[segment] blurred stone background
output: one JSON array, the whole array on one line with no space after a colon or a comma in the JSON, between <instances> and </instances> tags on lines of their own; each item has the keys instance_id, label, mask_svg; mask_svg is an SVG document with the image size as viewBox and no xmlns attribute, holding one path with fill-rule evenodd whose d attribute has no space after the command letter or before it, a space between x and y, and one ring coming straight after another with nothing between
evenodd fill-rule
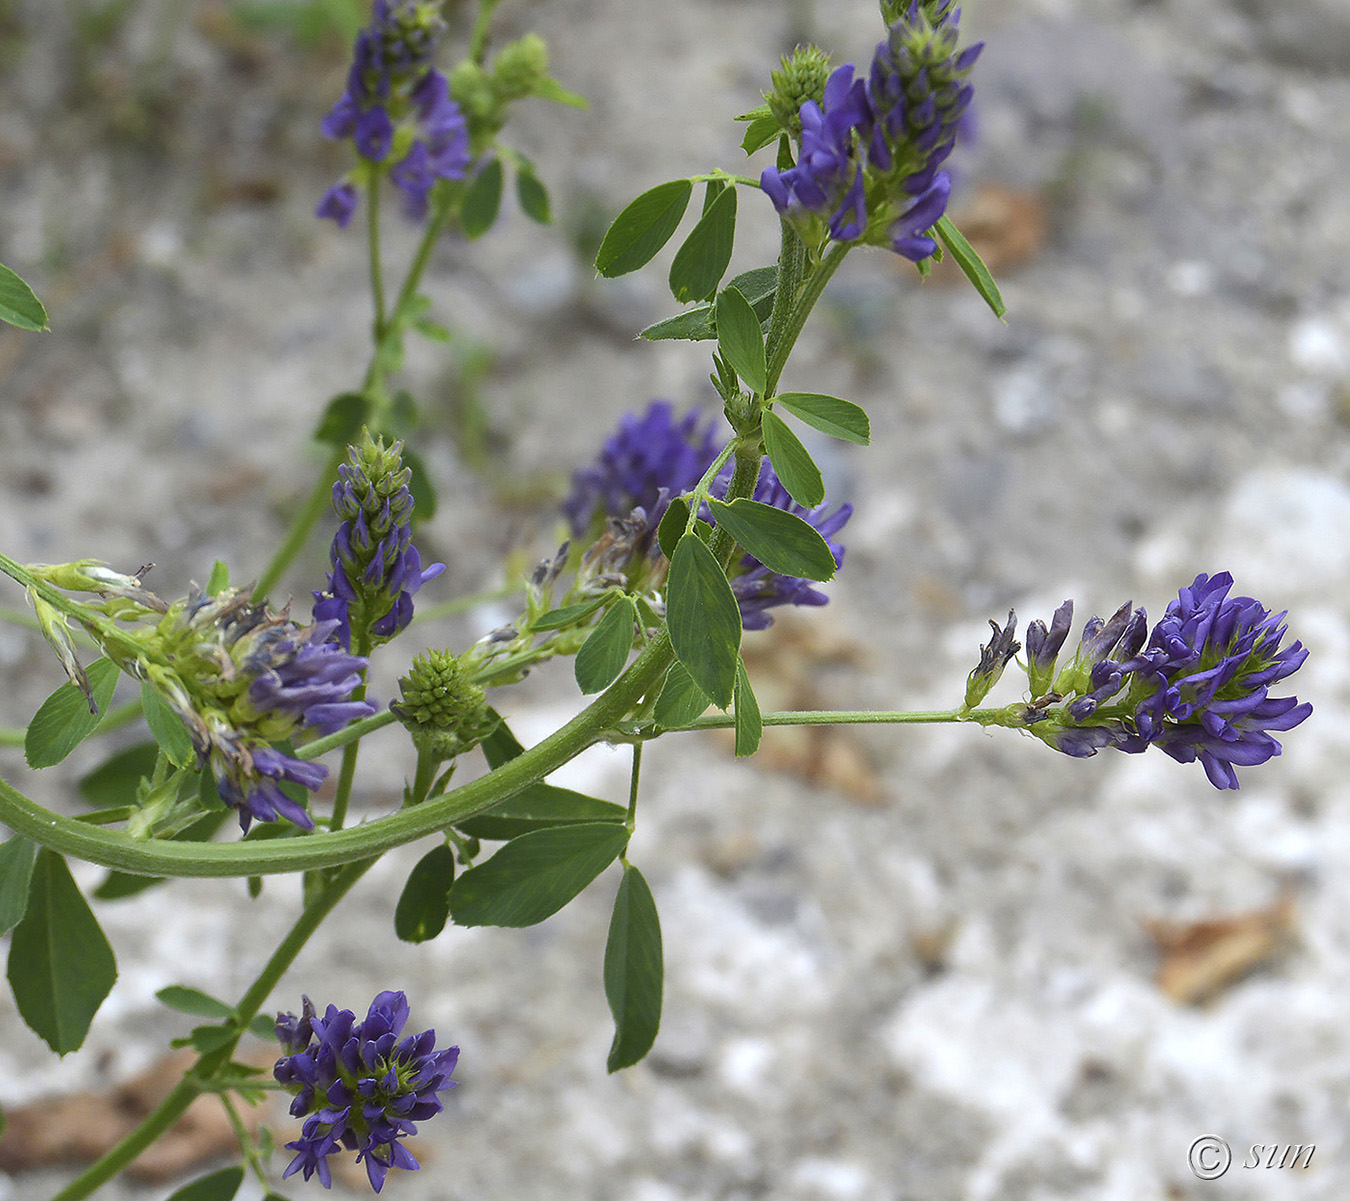
<instances>
[{"instance_id":1,"label":"blurred stone background","mask_svg":"<svg viewBox=\"0 0 1350 1201\"><path fill-rule=\"evenodd\" d=\"M753 637L755 680L765 706L951 706L993 617L1045 618L1068 596L1082 618L1132 597L1155 614L1199 571L1230 570L1313 650L1296 683L1315 715L1233 794L1160 755L1071 761L1006 731L890 729L770 736L752 764L715 736L679 735L649 749L634 859L654 886L667 950L664 1029L644 1065L606 1077L610 1025L599 974L614 875L530 931L451 930L422 948L394 941L390 914L418 845L383 860L307 949L275 1000L363 1007L380 987L405 988L417 1019L463 1047L459 1090L417 1143L424 1171L391 1180L385 1194L420 1201L575 1198L597 1201L1008 1201L1343 1197L1350 1164L1343 1119L1350 1080L1350 822L1345 803L1350 464L1350 10L1339 0L966 0L963 28L989 44L976 73L979 140L960 154L955 215L995 265L1011 313L1001 325L959 278L928 281L882 252L851 257L798 350L788 383L854 398L872 413L872 448L819 443L833 498L857 505L831 606ZM0 2L0 254L50 305L52 334L0 334L0 548L23 562L99 556L128 571L153 560L156 590L178 596L222 557L239 580L257 576L321 460L306 440L325 402L361 378L368 318L362 236L313 219L313 203L347 162L316 125L343 85L343 46L253 25L225 0ZM442 246L426 285L456 342L416 348L406 377L429 413L421 442L442 502L419 542L448 565L434 600L498 587L508 555L528 564L555 544L550 504L622 414L656 396L710 408L705 347L634 342L635 330L673 311L658 264L614 283L594 280L587 253L617 208L656 181L743 162L733 115L753 106L778 55L803 38L864 62L882 31L872 1L690 0L685 4L503 0L498 39L537 28L553 46L555 76L591 100L587 113L525 104L504 140L532 157L553 194L556 226L541 230L511 208L482 242ZM42 1128L87 1137L130 1105L124 1086L189 1025L152 998L169 982L237 995L299 908L293 885L273 879L255 902L240 882L180 883L99 907L122 973L83 1050L57 1062L0 997L0 1104L13 1111L53 1095ZM37 636L0 623L0 726L22 726L61 674ZM578 706L562 664L496 700L528 744ZM512 613L492 607L408 635L378 665L382 697L417 645L463 645ZM91 745L39 777L2 749L4 777L49 804L77 812L72 782L105 752ZM372 816L396 804L411 757L388 730L364 757L360 792ZM768 262L777 246L771 209L743 195L735 271ZM570 768L565 782L621 798L627 757L600 749ZM77 1170L59 1161L0 1177L3 1201L40 1201ZM1195 1180L1186 1150L1204 1134L1229 1140L1235 1164L1220 1183ZM1308 1171L1241 1167L1253 1144L1316 1144ZM109 1201L159 1199L183 1181L161 1176L108 1187ZM286 581L301 607L325 560L318 540ZM340 1179L335 1196L366 1193L361 1174ZM412 236L391 226L391 263Z\"/></svg>"}]
</instances>

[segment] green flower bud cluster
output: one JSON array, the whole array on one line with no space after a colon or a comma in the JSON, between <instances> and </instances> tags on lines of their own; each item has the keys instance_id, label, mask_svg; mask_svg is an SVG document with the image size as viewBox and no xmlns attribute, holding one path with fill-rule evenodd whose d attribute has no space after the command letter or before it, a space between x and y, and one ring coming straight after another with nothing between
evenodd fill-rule
<instances>
[{"instance_id":1,"label":"green flower bud cluster","mask_svg":"<svg viewBox=\"0 0 1350 1201\"><path fill-rule=\"evenodd\" d=\"M797 47L791 55L783 57L780 68L771 72L772 90L763 94L771 113L780 126L795 138L801 138L800 108L808 99L819 105L823 102L825 85L830 73L830 61L828 53L813 45Z\"/></svg>"},{"instance_id":2,"label":"green flower bud cluster","mask_svg":"<svg viewBox=\"0 0 1350 1201\"><path fill-rule=\"evenodd\" d=\"M468 59L451 69L448 77L450 94L468 119L471 146L476 157L486 150L505 123L509 104L533 96L577 107L585 107L585 101L564 88L548 75L549 53L546 42L538 34L530 33L500 48L489 68Z\"/></svg>"},{"instance_id":3,"label":"green flower bud cluster","mask_svg":"<svg viewBox=\"0 0 1350 1201\"><path fill-rule=\"evenodd\" d=\"M431 650L414 658L409 671L399 682L401 698L390 707L409 731L418 750L438 760L450 759L473 747L494 728L498 721L490 712L483 689L474 682L464 661L448 650Z\"/></svg>"}]
</instances>

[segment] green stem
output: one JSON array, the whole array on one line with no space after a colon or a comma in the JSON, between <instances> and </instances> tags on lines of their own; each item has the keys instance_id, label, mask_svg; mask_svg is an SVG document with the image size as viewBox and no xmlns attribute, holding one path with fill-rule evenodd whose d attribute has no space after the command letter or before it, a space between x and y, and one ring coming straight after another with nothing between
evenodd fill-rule
<instances>
[{"instance_id":1,"label":"green stem","mask_svg":"<svg viewBox=\"0 0 1350 1201\"><path fill-rule=\"evenodd\" d=\"M27 728L0 727L0 745L9 746L23 746L26 740Z\"/></svg>"},{"instance_id":2,"label":"green stem","mask_svg":"<svg viewBox=\"0 0 1350 1201\"><path fill-rule=\"evenodd\" d=\"M133 1161L177 1121L196 1097L208 1089L210 1079L229 1063L246 1026L256 1014L316 929L374 861L352 862L339 872L305 909L235 1008L239 1033L224 1046L200 1057L196 1064L142 1122L108 1152L53 1197L51 1201L75 1201L88 1196Z\"/></svg>"},{"instance_id":3,"label":"green stem","mask_svg":"<svg viewBox=\"0 0 1350 1201\"><path fill-rule=\"evenodd\" d=\"M237 1107L229 1096L223 1091L216 1094L226 1114L245 1161L263 1188L267 1189L267 1177L256 1148L242 1120Z\"/></svg>"},{"instance_id":4,"label":"green stem","mask_svg":"<svg viewBox=\"0 0 1350 1201\"><path fill-rule=\"evenodd\" d=\"M774 301L766 344L768 359L772 362L789 323L806 263L806 249L795 229L786 219L781 221L781 245L778 263Z\"/></svg>"},{"instance_id":5,"label":"green stem","mask_svg":"<svg viewBox=\"0 0 1350 1201\"><path fill-rule=\"evenodd\" d=\"M373 340L378 348L382 344L386 333L386 319L385 296L379 228L379 206L380 188L383 172L372 172L367 189L367 227L369 264L374 314L373 321Z\"/></svg>"},{"instance_id":6,"label":"green stem","mask_svg":"<svg viewBox=\"0 0 1350 1201\"><path fill-rule=\"evenodd\" d=\"M429 793L435 781L438 770L443 760L423 747L418 749L414 781L411 790L409 803L413 805L422 803Z\"/></svg>"},{"instance_id":7,"label":"green stem","mask_svg":"<svg viewBox=\"0 0 1350 1201\"><path fill-rule=\"evenodd\" d=\"M632 749L632 763L627 817L625 824L630 833L634 831L636 811L639 792L639 785L641 762L642 742L634 742Z\"/></svg>"},{"instance_id":8,"label":"green stem","mask_svg":"<svg viewBox=\"0 0 1350 1201\"><path fill-rule=\"evenodd\" d=\"M481 66L486 56L486 48L492 14L499 0L480 0L478 13L470 38L468 55L471 62Z\"/></svg>"},{"instance_id":9,"label":"green stem","mask_svg":"<svg viewBox=\"0 0 1350 1201\"><path fill-rule=\"evenodd\" d=\"M340 830L344 823L354 780L360 744L360 739L355 739L344 746L336 792L330 822L330 830ZM367 659L371 650L371 639L368 629L362 628L355 639L354 655ZM350 695L353 702L364 701L367 689L367 682L363 674L361 681Z\"/></svg>"},{"instance_id":10,"label":"green stem","mask_svg":"<svg viewBox=\"0 0 1350 1201\"><path fill-rule=\"evenodd\" d=\"M420 805L359 826L299 838L225 844L198 844L168 841L138 841L121 832L93 828L40 807L5 781L0 779L0 820L15 832L62 853L132 873L165 876L245 876L295 872L334 866L373 856L463 821L536 783L620 725L643 696L662 678L672 659L668 635L663 631L647 645L615 684L571 720L535 746L490 773Z\"/></svg>"},{"instance_id":11,"label":"green stem","mask_svg":"<svg viewBox=\"0 0 1350 1201\"><path fill-rule=\"evenodd\" d=\"M931 724L969 722L982 725L1011 725L1007 709L952 709L923 711L821 710L770 712L762 715L763 726L818 726L872 724ZM735 727L734 714L713 714L704 716L668 732L678 732Z\"/></svg>"},{"instance_id":12,"label":"green stem","mask_svg":"<svg viewBox=\"0 0 1350 1201\"><path fill-rule=\"evenodd\" d=\"M459 597L434 605L418 605L411 620L413 625L445 619L493 603L520 595L523 590L519 584L510 584L475 594Z\"/></svg>"},{"instance_id":13,"label":"green stem","mask_svg":"<svg viewBox=\"0 0 1350 1201\"><path fill-rule=\"evenodd\" d=\"M812 309L852 246L846 243L837 243L828 250L821 261L807 277L799 299L775 338L771 332L773 347L768 364L766 396L772 396L791 352Z\"/></svg>"}]
</instances>

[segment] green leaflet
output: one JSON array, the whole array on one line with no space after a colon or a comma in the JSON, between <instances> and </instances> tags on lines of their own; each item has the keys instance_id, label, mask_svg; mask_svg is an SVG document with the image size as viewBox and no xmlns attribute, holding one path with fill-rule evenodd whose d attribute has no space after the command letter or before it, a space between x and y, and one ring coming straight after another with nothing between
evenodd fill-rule
<instances>
[{"instance_id":1,"label":"green leaflet","mask_svg":"<svg viewBox=\"0 0 1350 1201\"><path fill-rule=\"evenodd\" d=\"M22 329L38 332L48 331L48 318L45 308L27 283L10 268L0 265L0 320Z\"/></svg>"},{"instance_id":2,"label":"green leaflet","mask_svg":"<svg viewBox=\"0 0 1350 1201\"><path fill-rule=\"evenodd\" d=\"M600 692L616 680L622 672L632 650L637 613L632 599L622 595L604 614L579 649L574 661L574 673L578 686L584 695Z\"/></svg>"},{"instance_id":3,"label":"green leaflet","mask_svg":"<svg viewBox=\"0 0 1350 1201\"><path fill-rule=\"evenodd\" d=\"M981 258L948 217L944 215L936 222L935 231L944 246L996 316L1001 320L1008 312L995 281Z\"/></svg>"},{"instance_id":4,"label":"green leaflet","mask_svg":"<svg viewBox=\"0 0 1350 1201\"><path fill-rule=\"evenodd\" d=\"M518 202L522 211L532 220L541 225L552 224L552 216L549 196L546 188L528 164L521 163L517 169L515 182Z\"/></svg>"},{"instance_id":5,"label":"green leaflet","mask_svg":"<svg viewBox=\"0 0 1350 1201\"><path fill-rule=\"evenodd\" d=\"M149 681L143 681L141 685L142 710L148 727L158 746L176 767L188 767L196 762L196 751L187 729L182 720L168 705Z\"/></svg>"},{"instance_id":6,"label":"green leaflet","mask_svg":"<svg viewBox=\"0 0 1350 1201\"><path fill-rule=\"evenodd\" d=\"M486 862L461 874L450 890L450 913L458 925L524 927L543 921L567 904L621 854L630 836L626 826L605 822L595 822L539 829L511 840Z\"/></svg>"},{"instance_id":7,"label":"green leaflet","mask_svg":"<svg viewBox=\"0 0 1350 1201\"><path fill-rule=\"evenodd\" d=\"M787 491L797 503L808 509L814 508L823 503L825 492L821 473L808 451L784 421L769 409L762 414L762 429L765 448L776 473Z\"/></svg>"},{"instance_id":8,"label":"green leaflet","mask_svg":"<svg viewBox=\"0 0 1350 1201\"><path fill-rule=\"evenodd\" d=\"M90 702L76 686L69 682L62 684L44 701L29 724L25 741L25 757L30 767L39 768L51 766L62 761L97 728L111 701L120 673L115 663L105 657L90 664L87 672L96 711L91 712Z\"/></svg>"},{"instance_id":9,"label":"green leaflet","mask_svg":"<svg viewBox=\"0 0 1350 1201\"><path fill-rule=\"evenodd\" d=\"M865 411L852 402L824 394L792 392L780 394L773 399L774 406L780 406L810 426L830 436L862 445L870 444L870 422Z\"/></svg>"},{"instance_id":10,"label":"green leaflet","mask_svg":"<svg viewBox=\"0 0 1350 1201\"><path fill-rule=\"evenodd\" d=\"M764 394L767 384L767 365L764 336L759 319L750 303L740 291L733 287L728 287L718 294L714 310L717 327L717 337L720 355L756 394Z\"/></svg>"},{"instance_id":11,"label":"green leaflet","mask_svg":"<svg viewBox=\"0 0 1350 1201\"><path fill-rule=\"evenodd\" d=\"M687 725L702 715L712 702L694 682L687 669L677 659L669 668L654 708L653 718L656 724L664 729L677 729Z\"/></svg>"},{"instance_id":12,"label":"green leaflet","mask_svg":"<svg viewBox=\"0 0 1350 1201\"><path fill-rule=\"evenodd\" d=\"M781 509L745 498L739 498L729 504L710 499L709 507L718 525L730 532L742 547L772 571L782 575L824 581L833 578L836 568L835 560L825 540L816 529L800 517Z\"/></svg>"},{"instance_id":13,"label":"green leaflet","mask_svg":"<svg viewBox=\"0 0 1350 1201\"><path fill-rule=\"evenodd\" d=\"M61 1056L80 1048L95 1014L115 982L117 973L113 952L61 856L42 849L34 866L27 911L12 935L7 974L20 1013L27 1025Z\"/></svg>"},{"instance_id":14,"label":"green leaflet","mask_svg":"<svg viewBox=\"0 0 1350 1201\"><path fill-rule=\"evenodd\" d=\"M710 340L717 337L711 302L695 306L643 329L640 336L648 340ZM727 286L737 289L749 300L762 326L771 315L776 290L777 266L768 266L750 270L732 278Z\"/></svg>"},{"instance_id":15,"label":"green leaflet","mask_svg":"<svg viewBox=\"0 0 1350 1201\"><path fill-rule=\"evenodd\" d=\"M604 982L606 998L615 1022L615 1033L606 1065L611 1073L637 1063L649 1052L658 1032L662 1007L663 959L659 919L654 900L645 880L637 868L627 864L616 896L607 939L604 962Z\"/></svg>"},{"instance_id":16,"label":"green leaflet","mask_svg":"<svg viewBox=\"0 0 1350 1201\"><path fill-rule=\"evenodd\" d=\"M0 845L0 935L7 933L21 921L28 906L30 884L37 853L36 844L22 837L14 836Z\"/></svg>"},{"instance_id":17,"label":"green leaflet","mask_svg":"<svg viewBox=\"0 0 1350 1201\"><path fill-rule=\"evenodd\" d=\"M724 573L710 550L694 532L682 535L672 557L667 590L667 622L674 651L700 689L724 711L731 703L742 629L739 608Z\"/></svg>"},{"instance_id":18,"label":"green leaflet","mask_svg":"<svg viewBox=\"0 0 1350 1201\"><path fill-rule=\"evenodd\" d=\"M613 278L641 268L658 253L674 233L684 214L693 190L693 183L688 179L680 179L658 185L636 198L614 220L601 243L595 265L599 274L607 278Z\"/></svg>"},{"instance_id":19,"label":"green leaflet","mask_svg":"<svg viewBox=\"0 0 1350 1201\"><path fill-rule=\"evenodd\" d=\"M737 191L736 187L724 187L713 195L711 182L708 188L712 198L701 218L674 256L669 275L669 285L676 302L685 303L711 297L726 271L731 258L735 230Z\"/></svg>"},{"instance_id":20,"label":"green leaflet","mask_svg":"<svg viewBox=\"0 0 1350 1201\"><path fill-rule=\"evenodd\" d=\"M174 1192L166 1201L232 1201L243 1180L245 1169L241 1165L222 1169L193 1181Z\"/></svg>"},{"instance_id":21,"label":"green leaflet","mask_svg":"<svg viewBox=\"0 0 1350 1201\"><path fill-rule=\"evenodd\" d=\"M755 754L762 737L762 715L743 662L738 662L734 697L735 707L735 753L738 758Z\"/></svg>"},{"instance_id":22,"label":"green leaflet","mask_svg":"<svg viewBox=\"0 0 1350 1201\"><path fill-rule=\"evenodd\" d=\"M489 230L497 218L502 195L504 174L501 160L493 157L479 172L470 184L462 199L459 216L460 227L468 240L475 240Z\"/></svg>"},{"instance_id":23,"label":"green leaflet","mask_svg":"<svg viewBox=\"0 0 1350 1201\"><path fill-rule=\"evenodd\" d=\"M397 903L394 918L395 932L400 940L416 943L431 940L443 930L449 915L449 892L455 876L455 856L452 847L442 844L435 847L420 859L410 873Z\"/></svg>"},{"instance_id":24,"label":"green leaflet","mask_svg":"<svg viewBox=\"0 0 1350 1201\"><path fill-rule=\"evenodd\" d=\"M192 1016L225 1020L233 1018L236 1012L232 1006L197 989L179 985L172 985L158 990L155 995L160 1002L169 1008Z\"/></svg>"}]
</instances>

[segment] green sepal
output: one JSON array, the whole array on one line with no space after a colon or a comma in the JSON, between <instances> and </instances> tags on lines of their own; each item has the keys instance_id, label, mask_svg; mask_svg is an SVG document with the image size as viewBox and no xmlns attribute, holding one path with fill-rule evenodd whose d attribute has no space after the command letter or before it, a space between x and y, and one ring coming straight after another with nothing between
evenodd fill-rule
<instances>
[{"instance_id":1,"label":"green sepal","mask_svg":"<svg viewBox=\"0 0 1350 1201\"><path fill-rule=\"evenodd\" d=\"M721 709L726 710L731 702L742 630L739 607L718 561L697 533L681 536L671 560L667 593L667 620L673 650L699 688Z\"/></svg>"},{"instance_id":2,"label":"green sepal","mask_svg":"<svg viewBox=\"0 0 1350 1201\"><path fill-rule=\"evenodd\" d=\"M784 487L797 503L808 509L813 509L823 503L825 494L823 478L818 467L805 447L783 420L769 409L762 413L762 430L765 449L775 471Z\"/></svg>"},{"instance_id":3,"label":"green sepal","mask_svg":"<svg viewBox=\"0 0 1350 1201\"><path fill-rule=\"evenodd\" d=\"M112 699L120 673L116 664L104 656L91 664L86 671L91 688L91 695L88 699L73 683L67 682L58 687L42 704L28 726L25 738L25 757L29 766L36 769L51 766L62 761L99 726Z\"/></svg>"},{"instance_id":4,"label":"green sepal","mask_svg":"<svg viewBox=\"0 0 1350 1201\"><path fill-rule=\"evenodd\" d=\"M34 866L27 910L12 935L7 974L19 1013L33 1031L62 1056L81 1047L94 1016L117 979L115 957L95 917L75 883L63 858L45 849L39 852Z\"/></svg>"},{"instance_id":5,"label":"green sepal","mask_svg":"<svg viewBox=\"0 0 1350 1201\"><path fill-rule=\"evenodd\" d=\"M0 265L0 320L18 328L36 332L45 332L49 330L47 313L41 302L28 284L8 266Z\"/></svg>"},{"instance_id":6,"label":"green sepal","mask_svg":"<svg viewBox=\"0 0 1350 1201\"><path fill-rule=\"evenodd\" d=\"M543 921L570 902L622 853L630 836L626 826L605 822L593 822L535 830L509 841L487 861L459 875L450 891L450 912L457 925L525 927Z\"/></svg>"},{"instance_id":7,"label":"green sepal","mask_svg":"<svg viewBox=\"0 0 1350 1201\"><path fill-rule=\"evenodd\" d=\"M148 727L158 746L175 767L187 767L196 763L197 754L190 735L182 720L164 700L149 681L143 681L141 685L142 710Z\"/></svg>"},{"instance_id":8,"label":"green sepal","mask_svg":"<svg viewBox=\"0 0 1350 1201\"><path fill-rule=\"evenodd\" d=\"M663 985L663 954L659 918L652 894L642 874L630 864L625 864L610 922L604 958L604 983L606 998L615 1023L615 1033L606 1065L611 1073L636 1064L648 1053L659 1031Z\"/></svg>"},{"instance_id":9,"label":"green sepal","mask_svg":"<svg viewBox=\"0 0 1350 1201\"><path fill-rule=\"evenodd\" d=\"M735 710L735 756L745 757L755 754L762 737L762 714L743 663L738 661L734 696Z\"/></svg>"},{"instance_id":10,"label":"green sepal","mask_svg":"<svg viewBox=\"0 0 1350 1201\"><path fill-rule=\"evenodd\" d=\"M443 843L435 847L420 859L410 873L395 907L394 924L396 936L404 942L420 943L435 938L443 929L449 917L449 892L455 876L455 856L452 848Z\"/></svg>"},{"instance_id":11,"label":"green sepal","mask_svg":"<svg viewBox=\"0 0 1350 1201\"><path fill-rule=\"evenodd\" d=\"M1007 311L996 282L981 258L950 219L944 215L937 222L934 228L938 238L979 293L996 317L1002 320Z\"/></svg>"},{"instance_id":12,"label":"green sepal","mask_svg":"<svg viewBox=\"0 0 1350 1201\"><path fill-rule=\"evenodd\" d=\"M714 307L719 351L722 357L749 386L757 394L764 394L767 384L767 365L764 334L759 319L747 298L736 287L728 287L718 294Z\"/></svg>"},{"instance_id":13,"label":"green sepal","mask_svg":"<svg viewBox=\"0 0 1350 1201\"><path fill-rule=\"evenodd\" d=\"M717 192L713 191L715 180L708 183L710 199L702 216L674 256L669 273L669 285L675 300L682 303L710 298L715 292L730 263L734 240L737 200L737 188L724 186Z\"/></svg>"},{"instance_id":14,"label":"green sepal","mask_svg":"<svg viewBox=\"0 0 1350 1201\"><path fill-rule=\"evenodd\" d=\"M193 1181L175 1191L166 1201L232 1201L243 1181L245 1170L243 1166L234 1166L216 1171Z\"/></svg>"},{"instance_id":15,"label":"green sepal","mask_svg":"<svg viewBox=\"0 0 1350 1201\"><path fill-rule=\"evenodd\" d=\"M690 179L679 179L658 185L637 197L616 218L603 238L595 263L597 272L607 278L613 278L633 271L645 265L662 249L678 227L692 194L693 184Z\"/></svg>"},{"instance_id":16,"label":"green sepal","mask_svg":"<svg viewBox=\"0 0 1350 1201\"><path fill-rule=\"evenodd\" d=\"M710 510L718 525L727 530L745 550L771 571L781 575L823 582L833 578L836 568L834 557L822 535L802 518L782 509L745 498L738 498L729 505L717 500L709 500Z\"/></svg>"},{"instance_id":17,"label":"green sepal","mask_svg":"<svg viewBox=\"0 0 1350 1201\"><path fill-rule=\"evenodd\" d=\"M472 241L486 233L495 222L499 211L503 188L504 173L500 158L492 158L478 173L469 185L463 196L459 213L459 225L466 238Z\"/></svg>"},{"instance_id":18,"label":"green sepal","mask_svg":"<svg viewBox=\"0 0 1350 1201\"><path fill-rule=\"evenodd\" d=\"M0 845L0 937L9 932L22 920L28 905L31 880L38 849L35 843L25 838L13 836Z\"/></svg>"},{"instance_id":19,"label":"green sepal","mask_svg":"<svg viewBox=\"0 0 1350 1201\"><path fill-rule=\"evenodd\" d=\"M808 425L830 436L864 446L870 444L870 421L865 411L852 402L825 394L790 392L780 394L773 399L774 407L780 406Z\"/></svg>"},{"instance_id":20,"label":"green sepal","mask_svg":"<svg viewBox=\"0 0 1350 1201\"><path fill-rule=\"evenodd\" d=\"M583 694L592 694L604 690L620 676L632 650L637 614L632 599L622 595L604 614L579 649L574 660L574 675L579 688Z\"/></svg>"}]
</instances>

